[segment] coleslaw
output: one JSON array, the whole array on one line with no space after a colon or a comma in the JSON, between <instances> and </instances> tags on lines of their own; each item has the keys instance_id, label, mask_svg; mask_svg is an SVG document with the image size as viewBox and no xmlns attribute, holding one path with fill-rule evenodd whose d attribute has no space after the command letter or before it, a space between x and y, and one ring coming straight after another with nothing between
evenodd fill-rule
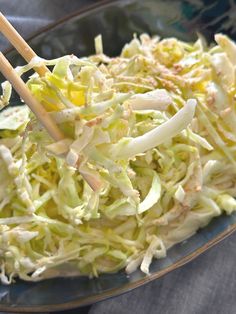
<instances>
[{"instance_id":1,"label":"coleslaw","mask_svg":"<svg viewBox=\"0 0 236 314\"><path fill-rule=\"evenodd\" d=\"M67 138L61 141L54 142L26 106L7 107L11 101L11 86L9 82L3 82L0 100L0 209L0 276L2 283L11 284L17 277L30 282L61 275L82 275L97 276L101 273L115 272L124 268L128 274L139 268L147 275L153 258L163 258L170 247L190 237L199 229L207 225L211 219L224 213L231 214L236 210L236 118L235 109L236 95L235 84L236 44L223 34L215 35L216 45L208 47L201 36L195 43L188 43L172 38L162 39L144 34L126 44L119 57L108 57L103 52L101 35L95 39L96 54L84 59L71 55L51 60L36 57L27 65L15 68L19 75L43 64L54 68L42 78L35 73L29 77L27 84L32 93L50 113Z\"/></svg>"}]
</instances>

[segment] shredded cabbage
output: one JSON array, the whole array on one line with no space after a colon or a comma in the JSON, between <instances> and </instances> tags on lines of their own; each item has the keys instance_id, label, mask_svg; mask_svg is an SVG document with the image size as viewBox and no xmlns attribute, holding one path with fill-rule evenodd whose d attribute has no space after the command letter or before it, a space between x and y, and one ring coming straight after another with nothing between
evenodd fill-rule
<instances>
[{"instance_id":1,"label":"shredded cabbage","mask_svg":"<svg viewBox=\"0 0 236 314\"><path fill-rule=\"evenodd\" d=\"M66 136L62 141L54 142L25 105L5 108L0 113L0 277L3 284L10 284L17 277L31 282L51 277L84 274L97 277L100 273L115 272L124 268L128 274L140 267L147 275L153 258L165 258L167 249L191 236L200 228L208 224L212 218L224 213L231 214L236 210L236 139L235 86L236 46L227 36L218 33L215 38L218 45L208 48L200 37L196 43L186 43L173 38L161 39L142 34L140 38L136 37L122 49L121 56L110 58L104 54L101 35L95 38L96 55L85 58L66 56L51 61L36 57L28 65L16 68L19 76L42 63L54 68L42 78L35 73L27 82L29 89L51 115ZM4 81L0 101L0 110L10 103L11 85Z\"/></svg>"}]
</instances>

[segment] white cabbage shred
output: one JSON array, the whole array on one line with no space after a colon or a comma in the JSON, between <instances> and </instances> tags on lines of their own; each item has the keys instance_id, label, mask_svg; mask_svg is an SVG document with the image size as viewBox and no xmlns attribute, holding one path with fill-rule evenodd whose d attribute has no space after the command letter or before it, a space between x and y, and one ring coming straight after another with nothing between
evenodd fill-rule
<instances>
[{"instance_id":1,"label":"white cabbage shred","mask_svg":"<svg viewBox=\"0 0 236 314\"><path fill-rule=\"evenodd\" d=\"M167 249L191 236L200 228L208 224L212 218L223 213L232 214L236 209L236 142L235 83L236 45L222 33L215 36L217 46L208 49L200 37L196 43L184 43L174 38L162 39L144 34L125 45L119 57L110 58L104 54L101 35L95 39L96 54L86 58L67 56L51 60L35 57L28 65L16 68L20 75L41 64L53 66L53 70L40 78L36 73L30 77L27 83L33 94L50 113L67 138L55 143L37 122L25 105L3 109L0 113L0 277L3 284L9 284L17 277L31 282L54 276L78 274L97 276L101 273L114 272L125 268L128 274L139 268L148 275L153 258L165 258ZM0 101L0 110L10 103L11 85L4 81Z\"/></svg>"}]
</instances>

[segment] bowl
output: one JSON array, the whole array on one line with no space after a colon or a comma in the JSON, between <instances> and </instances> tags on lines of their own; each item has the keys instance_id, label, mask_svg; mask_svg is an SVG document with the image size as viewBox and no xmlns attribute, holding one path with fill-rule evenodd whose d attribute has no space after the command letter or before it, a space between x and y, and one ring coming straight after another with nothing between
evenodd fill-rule
<instances>
[{"instance_id":1,"label":"bowl","mask_svg":"<svg viewBox=\"0 0 236 314\"><path fill-rule=\"evenodd\" d=\"M236 38L236 31L233 4L229 1L218 1L188 0L184 1L174 0L149 0L143 1L126 0L122 1L102 1L84 10L79 11L34 35L29 42L38 55L49 59L71 53L82 56L94 53L94 37L102 33L105 53L109 55L118 55L123 45L131 39L134 33L139 34L143 32L151 34L158 34L163 37L173 36L188 41L195 40L199 32L205 36L208 41L212 41L214 33L221 32L229 34L232 38ZM90 279L86 277L56 278L34 283L17 280L15 284L8 286L0 285L0 311L32 313L37 312L44 312L69 309L89 304L124 293L158 278L187 263L234 232L236 228L236 214L229 216L223 215L215 219L206 227L200 230L188 240L175 246L169 250L166 258L154 261L150 268L150 275L146 275L138 270L129 276L123 271L113 274L103 274L98 278ZM25 63L14 50L7 52L8 57L15 66ZM20 100L15 96L13 103Z\"/></svg>"}]
</instances>

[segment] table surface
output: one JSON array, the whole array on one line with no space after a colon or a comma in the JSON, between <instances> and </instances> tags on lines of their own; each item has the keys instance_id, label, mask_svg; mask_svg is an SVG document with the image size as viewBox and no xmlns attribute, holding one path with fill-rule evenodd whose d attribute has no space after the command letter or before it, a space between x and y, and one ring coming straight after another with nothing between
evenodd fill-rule
<instances>
[{"instance_id":1,"label":"table surface","mask_svg":"<svg viewBox=\"0 0 236 314\"><path fill-rule=\"evenodd\" d=\"M167 314L232 314L236 312L236 299L235 295L236 287L236 272L235 268L236 254L236 233L190 263L164 277L123 295L96 304L92 306L74 310L59 312L66 314L131 314L129 313L141 314L145 313L152 314L156 313ZM39 0L35 1L29 0L21 0L19 6L19 0L0 0L0 9L9 19L22 35L26 37L31 33L56 20L89 4L96 2L95 0L72 0L68 1L60 0ZM8 43L0 36L0 50L7 48Z\"/></svg>"}]
</instances>

